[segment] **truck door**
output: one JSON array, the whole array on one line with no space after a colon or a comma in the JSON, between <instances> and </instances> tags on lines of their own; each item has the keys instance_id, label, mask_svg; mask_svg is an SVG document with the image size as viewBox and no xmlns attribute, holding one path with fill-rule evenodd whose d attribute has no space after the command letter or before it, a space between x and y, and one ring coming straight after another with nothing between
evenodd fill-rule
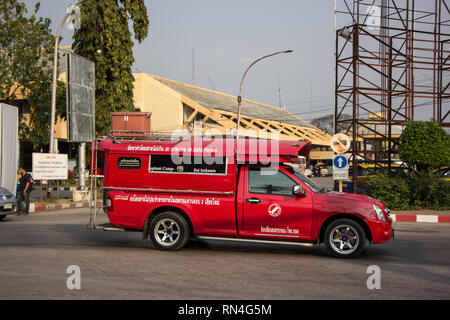
<instances>
[{"instance_id":1,"label":"truck door","mask_svg":"<svg viewBox=\"0 0 450 320\"><path fill-rule=\"evenodd\" d=\"M286 239L309 239L310 235L312 220L312 197L310 189L297 180L286 171L281 168L274 169L272 168L248 167L245 173L246 178L244 182L243 199L242 236L266 237L270 237ZM293 185L300 185L306 190L306 197L301 197L293 194Z\"/></svg>"}]
</instances>

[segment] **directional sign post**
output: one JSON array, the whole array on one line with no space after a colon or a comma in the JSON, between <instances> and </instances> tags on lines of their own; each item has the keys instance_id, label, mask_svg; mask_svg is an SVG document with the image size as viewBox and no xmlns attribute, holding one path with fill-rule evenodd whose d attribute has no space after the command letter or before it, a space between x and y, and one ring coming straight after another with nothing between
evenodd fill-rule
<instances>
[{"instance_id":1,"label":"directional sign post","mask_svg":"<svg viewBox=\"0 0 450 320\"><path fill-rule=\"evenodd\" d=\"M348 164L348 157L344 155L335 155L333 159L333 179L336 180L348 179L348 173L349 169Z\"/></svg>"},{"instance_id":2,"label":"directional sign post","mask_svg":"<svg viewBox=\"0 0 450 320\"><path fill-rule=\"evenodd\" d=\"M330 142L330 146L333 151L338 154L333 157L333 180L339 180L339 192L342 192L342 179L348 179L348 174L349 170L348 163L348 156L342 155L349 150L350 146L350 140L348 136L342 133L338 133L333 136Z\"/></svg>"},{"instance_id":3,"label":"directional sign post","mask_svg":"<svg viewBox=\"0 0 450 320\"><path fill-rule=\"evenodd\" d=\"M344 179L348 179L349 174L348 160L348 156L342 155L335 155L333 159L333 179L335 180L339 180L339 192L342 192L342 180Z\"/></svg>"},{"instance_id":4,"label":"directional sign post","mask_svg":"<svg viewBox=\"0 0 450 320\"><path fill-rule=\"evenodd\" d=\"M348 168L348 159L346 156L338 155L336 156L335 156L333 161L334 167L336 167L338 169L343 169Z\"/></svg>"}]
</instances>

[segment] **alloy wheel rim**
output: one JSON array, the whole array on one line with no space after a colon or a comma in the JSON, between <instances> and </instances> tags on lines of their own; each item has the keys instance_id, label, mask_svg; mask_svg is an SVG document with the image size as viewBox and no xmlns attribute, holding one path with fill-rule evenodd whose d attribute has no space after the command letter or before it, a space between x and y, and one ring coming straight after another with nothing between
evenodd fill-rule
<instances>
[{"instance_id":1,"label":"alloy wheel rim","mask_svg":"<svg viewBox=\"0 0 450 320\"><path fill-rule=\"evenodd\" d=\"M329 242L334 251L345 255L353 253L358 247L360 240L359 235L355 228L349 225L339 225L334 228L330 233Z\"/></svg>"},{"instance_id":2,"label":"alloy wheel rim","mask_svg":"<svg viewBox=\"0 0 450 320\"><path fill-rule=\"evenodd\" d=\"M176 221L169 219L163 219L157 223L154 230L154 234L155 238L160 245L165 246L170 246L176 243L180 236L180 228Z\"/></svg>"}]
</instances>

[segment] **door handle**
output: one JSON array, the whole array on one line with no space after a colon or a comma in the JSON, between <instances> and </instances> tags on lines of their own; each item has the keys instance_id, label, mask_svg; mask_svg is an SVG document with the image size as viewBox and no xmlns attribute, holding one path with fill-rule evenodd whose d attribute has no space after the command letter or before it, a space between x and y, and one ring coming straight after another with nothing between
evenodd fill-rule
<instances>
[{"instance_id":1,"label":"door handle","mask_svg":"<svg viewBox=\"0 0 450 320\"><path fill-rule=\"evenodd\" d=\"M245 201L252 204L256 204L261 203L261 200L257 198L248 198L250 199L246 199Z\"/></svg>"}]
</instances>

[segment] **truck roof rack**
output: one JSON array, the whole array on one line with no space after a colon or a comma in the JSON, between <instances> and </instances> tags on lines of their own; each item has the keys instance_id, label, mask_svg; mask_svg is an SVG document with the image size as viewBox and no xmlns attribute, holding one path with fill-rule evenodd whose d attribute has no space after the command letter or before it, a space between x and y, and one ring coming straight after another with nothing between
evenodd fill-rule
<instances>
[{"instance_id":1,"label":"truck roof rack","mask_svg":"<svg viewBox=\"0 0 450 320\"><path fill-rule=\"evenodd\" d=\"M180 142L182 140L187 140L193 137L191 135L188 138L187 135L182 133L178 136L171 133L166 132L150 131L139 131L117 130L113 130L109 133L108 137L112 138L115 142L119 143L123 141L123 142L144 141L160 142L167 141L174 141L174 137L178 137Z\"/></svg>"},{"instance_id":2,"label":"truck roof rack","mask_svg":"<svg viewBox=\"0 0 450 320\"><path fill-rule=\"evenodd\" d=\"M237 135L215 135L213 136L201 134L192 134L188 132L185 133L181 132L177 134L167 132L149 131L139 131L117 130L113 130L106 136L113 139L116 143L127 142L141 141L158 142L173 142L178 141L189 140L197 137L201 138L210 137L220 137L224 139L235 139ZM263 138L243 136L239 138L242 140L248 140L252 139L259 140L272 140L268 138ZM295 141L301 142L306 140L305 139L299 139ZM106 138L105 136L98 140Z\"/></svg>"}]
</instances>

